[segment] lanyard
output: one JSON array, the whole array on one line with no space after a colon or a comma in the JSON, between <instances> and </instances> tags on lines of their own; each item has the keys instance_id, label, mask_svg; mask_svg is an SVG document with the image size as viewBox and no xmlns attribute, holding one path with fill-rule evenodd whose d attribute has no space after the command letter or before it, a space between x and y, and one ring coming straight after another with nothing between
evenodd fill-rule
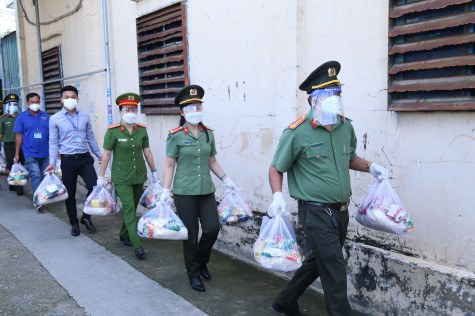
<instances>
[{"instance_id":1,"label":"lanyard","mask_svg":"<svg viewBox=\"0 0 475 316\"><path fill-rule=\"evenodd\" d=\"M76 131L78 131L79 123L79 114L80 113L76 112L77 116L77 128L76 126L71 119L72 118L69 118L66 114L68 113L65 113L65 115L70 122L73 126Z\"/></svg>"}]
</instances>

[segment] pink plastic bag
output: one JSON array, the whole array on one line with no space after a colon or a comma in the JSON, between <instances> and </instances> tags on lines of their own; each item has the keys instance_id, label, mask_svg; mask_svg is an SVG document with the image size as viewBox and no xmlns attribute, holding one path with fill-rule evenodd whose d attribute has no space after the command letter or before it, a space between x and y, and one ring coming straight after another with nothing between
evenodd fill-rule
<instances>
[{"instance_id":1,"label":"pink plastic bag","mask_svg":"<svg viewBox=\"0 0 475 316\"><path fill-rule=\"evenodd\" d=\"M369 192L364 201L359 208L355 219L363 226L376 230L400 235L408 233L414 229L414 223L397 195L387 180L377 181L373 185L368 185Z\"/></svg>"}]
</instances>

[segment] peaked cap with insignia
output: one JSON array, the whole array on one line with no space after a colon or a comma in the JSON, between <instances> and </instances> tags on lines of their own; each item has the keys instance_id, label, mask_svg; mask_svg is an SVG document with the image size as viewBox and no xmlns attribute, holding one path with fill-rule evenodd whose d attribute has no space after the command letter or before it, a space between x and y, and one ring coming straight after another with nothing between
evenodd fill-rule
<instances>
[{"instance_id":1,"label":"peaked cap with insignia","mask_svg":"<svg viewBox=\"0 0 475 316\"><path fill-rule=\"evenodd\" d=\"M138 106L138 104L141 100L141 97L137 94L132 92L128 92L120 95L116 98L116 104L120 106Z\"/></svg>"},{"instance_id":2,"label":"peaked cap with insignia","mask_svg":"<svg viewBox=\"0 0 475 316\"><path fill-rule=\"evenodd\" d=\"M176 96L174 101L175 105L179 106L180 108L181 109L187 105L187 104L197 102L203 102L202 99L204 95L204 90L201 86L197 85L190 85L188 86L183 88Z\"/></svg>"},{"instance_id":3,"label":"peaked cap with insignia","mask_svg":"<svg viewBox=\"0 0 475 316\"><path fill-rule=\"evenodd\" d=\"M305 79L299 87L300 90L305 91L309 94L314 90L326 87L330 85L340 84L340 80L338 80L337 76L340 71L341 67L339 62L335 61L328 61L317 68Z\"/></svg>"},{"instance_id":4,"label":"peaked cap with insignia","mask_svg":"<svg viewBox=\"0 0 475 316\"><path fill-rule=\"evenodd\" d=\"M6 95L3 101L5 104L9 102L17 102L18 104L19 100L19 96L15 94L10 94Z\"/></svg>"}]
</instances>

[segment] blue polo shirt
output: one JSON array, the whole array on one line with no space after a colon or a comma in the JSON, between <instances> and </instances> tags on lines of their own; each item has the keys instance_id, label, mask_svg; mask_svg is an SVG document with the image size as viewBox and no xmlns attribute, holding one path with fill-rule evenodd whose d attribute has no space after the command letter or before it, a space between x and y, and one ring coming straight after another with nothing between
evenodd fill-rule
<instances>
[{"instance_id":1,"label":"blue polo shirt","mask_svg":"<svg viewBox=\"0 0 475 316\"><path fill-rule=\"evenodd\" d=\"M45 112L40 110L36 117L35 117L28 109L18 115L15 123L13 131L17 133L23 134L23 138L22 149L25 157L30 157L45 158L49 156L49 120L50 116Z\"/></svg>"}]
</instances>

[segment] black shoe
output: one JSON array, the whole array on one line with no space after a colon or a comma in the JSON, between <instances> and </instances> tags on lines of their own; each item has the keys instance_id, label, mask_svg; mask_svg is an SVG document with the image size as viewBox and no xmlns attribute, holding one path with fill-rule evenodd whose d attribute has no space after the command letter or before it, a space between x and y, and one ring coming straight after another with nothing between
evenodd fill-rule
<instances>
[{"instance_id":1,"label":"black shoe","mask_svg":"<svg viewBox=\"0 0 475 316\"><path fill-rule=\"evenodd\" d=\"M142 247L138 247L140 248L135 249L135 256L136 254L137 258L140 258L144 256L145 254L145 252L143 248Z\"/></svg>"},{"instance_id":2,"label":"black shoe","mask_svg":"<svg viewBox=\"0 0 475 316\"><path fill-rule=\"evenodd\" d=\"M207 280L209 280L211 277L211 275L208 269L206 264L205 264L201 266L201 270L200 272L201 276L202 276Z\"/></svg>"},{"instance_id":3,"label":"black shoe","mask_svg":"<svg viewBox=\"0 0 475 316\"><path fill-rule=\"evenodd\" d=\"M9 191L16 191L15 187L11 185L9 185Z\"/></svg>"},{"instance_id":4,"label":"black shoe","mask_svg":"<svg viewBox=\"0 0 475 316\"><path fill-rule=\"evenodd\" d=\"M85 225L85 227L89 230L93 232L96 232L97 230L93 223L92 222L90 218L86 218L82 217L80 223L81 221L81 224Z\"/></svg>"},{"instance_id":5,"label":"black shoe","mask_svg":"<svg viewBox=\"0 0 475 316\"><path fill-rule=\"evenodd\" d=\"M193 289L200 292L205 292L205 287L201 280L199 276L197 277L193 277L189 276L190 284Z\"/></svg>"},{"instance_id":6,"label":"black shoe","mask_svg":"<svg viewBox=\"0 0 475 316\"><path fill-rule=\"evenodd\" d=\"M277 303L277 300L274 300L272 304L272 308L277 312L280 313L284 313L284 315L289 316L307 316L299 311L294 312L284 308Z\"/></svg>"},{"instance_id":7,"label":"black shoe","mask_svg":"<svg viewBox=\"0 0 475 316\"><path fill-rule=\"evenodd\" d=\"M22 186L16 188L17 194L19 196L23 195L24 194L24 190Z\"/></svg>"},{"instance_id":8,"label":"black shoe","mask_svg":"<svg viewBox=\"0 0 475 316\"><path fill-rule=\"evenodd\" d=\"M80 225L76 224L72 226L71 231L71 235L76 237L77 236L81 235L80 234L80 231L79 226Z\"/></svg>"},{"instance_id":9,"label":"black shoe","mask_svg":"<svg viewBox=\"0 0 475 316\"><path fill-rule=\"evenodd\" d=\"M129 237L123 237L119 236L121 242L122 240L126 246L132 246L132 244Z\"/></svg>"}]
</instances>

